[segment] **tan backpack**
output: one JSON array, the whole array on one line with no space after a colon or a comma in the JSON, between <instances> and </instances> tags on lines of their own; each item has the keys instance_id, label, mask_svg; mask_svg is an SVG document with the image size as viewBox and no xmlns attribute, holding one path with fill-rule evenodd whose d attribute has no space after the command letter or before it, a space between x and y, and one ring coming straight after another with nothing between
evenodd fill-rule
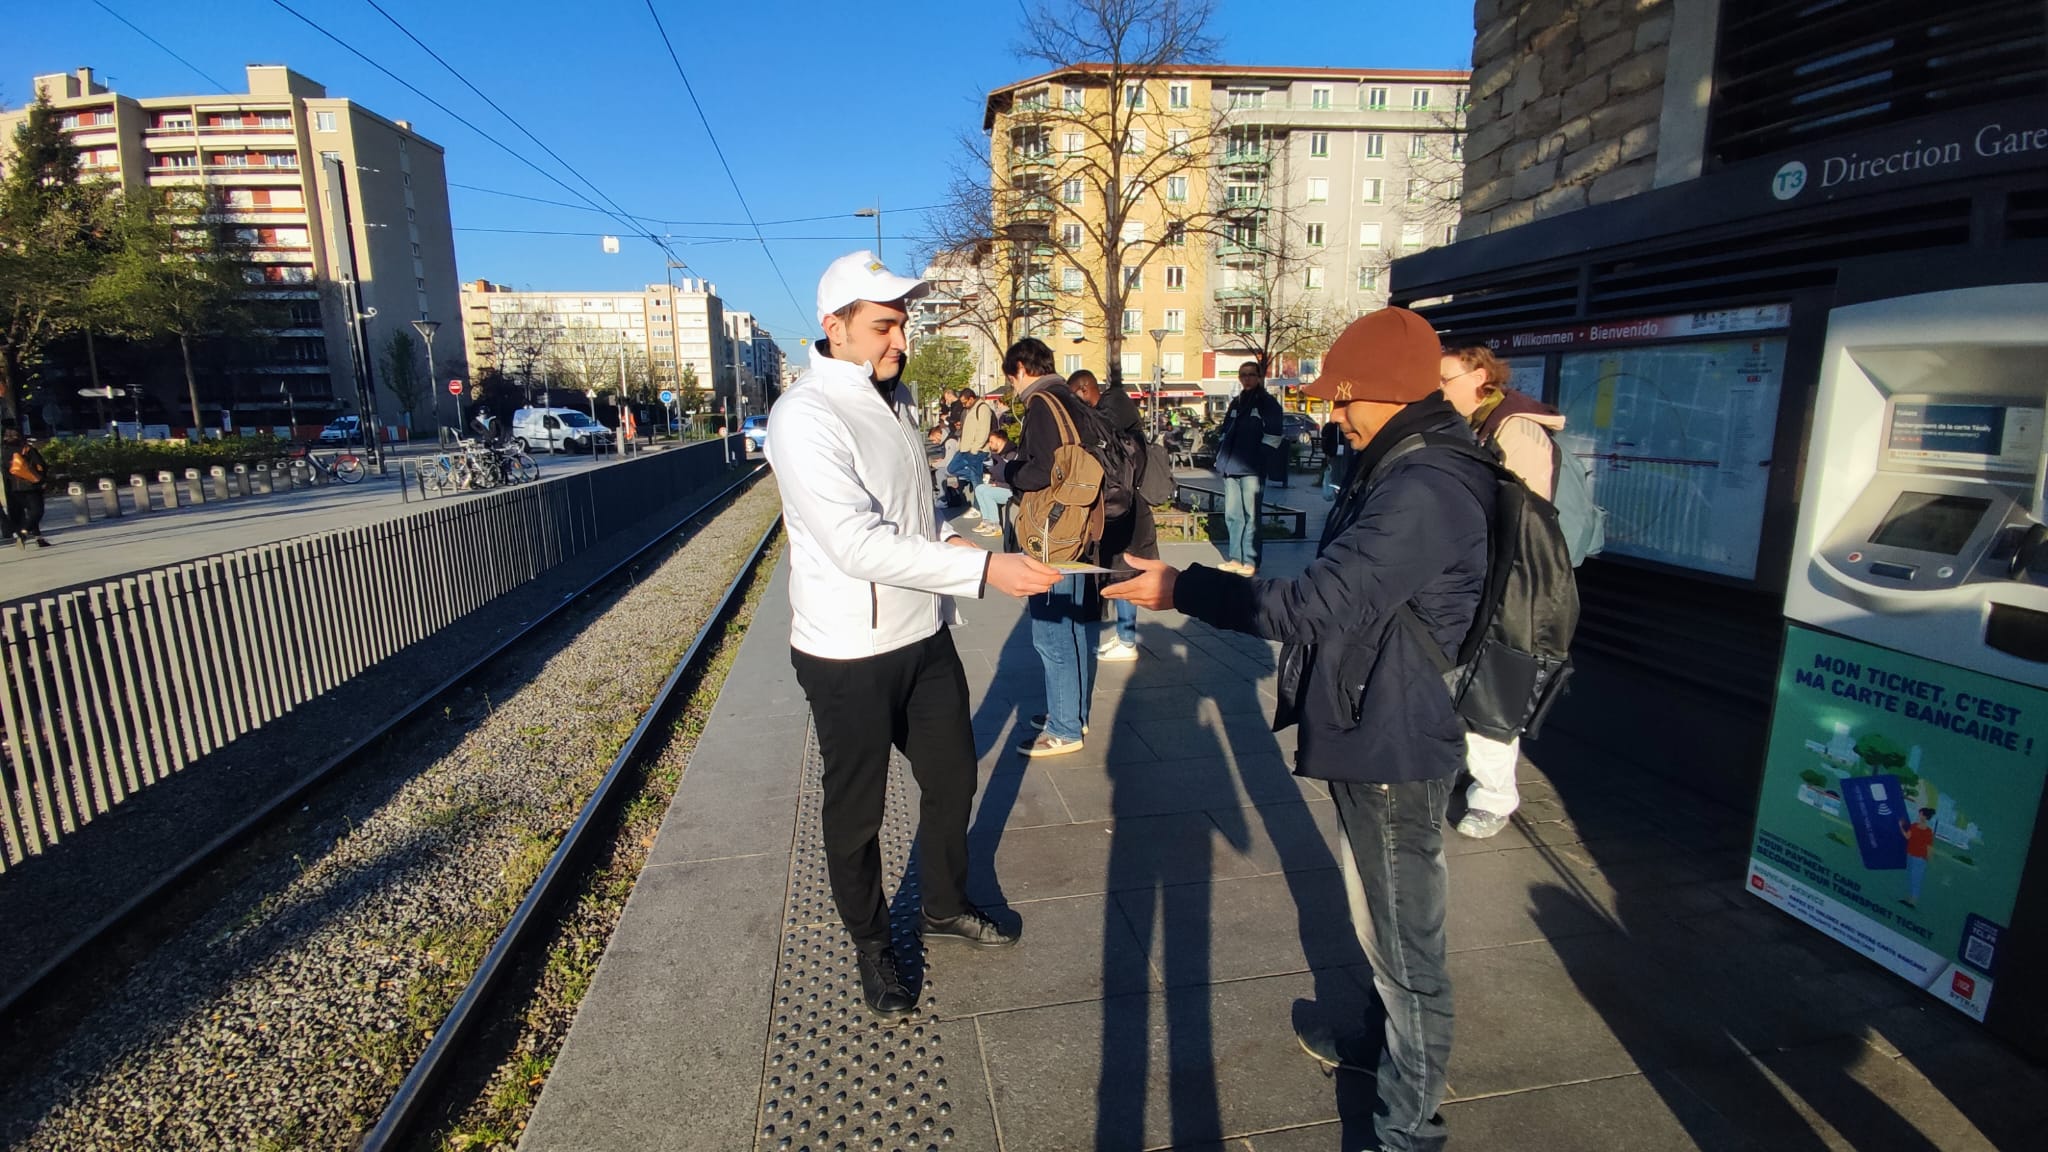
<instances>
[{"instance_id":1,"label":"tan backpack","mask_svg":"<svg viewBox=\"0 0 2048 1152\"><path fill-rule=\"evenodd\" d=\"M1060 431L1061 443L1053 454L1051 477L1046 488L1020 494L1014 522L1021 551L1043 563L1053 564L1083 560L1101 537L1104 517L1101 499L1105 473L1099 460L1083 446L1071 417L1057 397L1042 394L1033 398L1048 405Z\"/></svg>"}]
</instances>

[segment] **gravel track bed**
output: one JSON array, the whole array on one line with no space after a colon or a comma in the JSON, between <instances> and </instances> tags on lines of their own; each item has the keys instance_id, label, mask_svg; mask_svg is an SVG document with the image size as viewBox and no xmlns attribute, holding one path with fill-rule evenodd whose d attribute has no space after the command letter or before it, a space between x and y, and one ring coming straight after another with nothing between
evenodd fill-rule
<instances>
[{"instance_id":1,"label":"gravel track bed","mask_svg":"<svg viewBox=\"0 0 2048 1152\"><path fill-rule=\"evenodd\" d=\"M757 484L629 589L554 626L555 637L513 655L484 683L397 741L379 770L337 785L311 802L293 830L294 841L136 966L115 990L0 1099L0 1142L21 1150L345 1148L372 1123L661 682L779 507L772 485Z\"/></svg>"}]
</instances>

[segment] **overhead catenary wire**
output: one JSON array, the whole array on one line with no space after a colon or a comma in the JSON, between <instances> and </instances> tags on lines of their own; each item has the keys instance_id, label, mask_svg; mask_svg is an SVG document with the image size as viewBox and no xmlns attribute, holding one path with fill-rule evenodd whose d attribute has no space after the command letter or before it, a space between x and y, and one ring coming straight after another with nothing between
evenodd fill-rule
<instances>
[{"instance_id":1,"label":"overhead catenary wire","mask_svg":"<svg viewBox=\"0 0 2048 1152\"><path fill-rule=\"evenodd\" d=\"M496 137L366 54L282 0L272 0L273 4L315 30L337 45L424 100L476 134L563 189L624 226L625 231L647 239L674 259L676 255L665 246L660 239L619 212L599 207L587 196Z\"/></svg>"},{"instance_id":2,"label":"overhead catenary wire","mask_svg":"<svg viewBox=\"0 0 2048 1152\"><path fill-rule=\"evenodd\" d=\"M449 187L581 211L602 211L587 206L486 187L450 181ZM635 219L644 223L670 226L747 228L751 226L747 221L717 221L677 220L630 214ZM801 223L809 223L849 218L853 213L840 213L765 221L760 221L759 226L764 228ZM906 214L938 210L947 205L929 205L905 208L890 208L889 212ZM792 239L789 237L777 237L774 239Z\"/></svg>"},{"instance_id":3,"label":"overhead catenary wire","mask_svg":"<svg viewBox=\"0 0 2048 1152\"><path fill-rule=\"evenodd\" d=\"M604 237L610 233L575 230L526 229L477 226L455 226L452 231L503 234L582 237ZM750 242L752 238L744 236L729 236L710 234L686 234L664 233L662 238L668 241L735 243ZM791 235L775 237L779 240L800 241L859 241L873 238L870 234L846 236ZM884 237L889 240L910 241L915 237L898 235Z\"/></svg>"},{"instance_id":4,"label":"overhead catenary wire","mask_svg":"<svg viewBox=\"0 0 2048 1152\"><path fill-rule=\"evenodd\" d=\"M137 34L225 94L233 92L230 88L215 78L116 11L101 0L93 0L95 5Z\"/></svg>"},{"instance_id":5,"label":"overhead catenary wire","mask_svg":"<svg viewBox=\"0 0 2048 1152\"><path fill-rule=\"evenodd\" d=\"M740 187L684 68L652 0L645 0L646 6L725 174L765 256L788 297L797 317L805 317L806 311L798 301L779 265Z\"/></svg>"}]
</instances>

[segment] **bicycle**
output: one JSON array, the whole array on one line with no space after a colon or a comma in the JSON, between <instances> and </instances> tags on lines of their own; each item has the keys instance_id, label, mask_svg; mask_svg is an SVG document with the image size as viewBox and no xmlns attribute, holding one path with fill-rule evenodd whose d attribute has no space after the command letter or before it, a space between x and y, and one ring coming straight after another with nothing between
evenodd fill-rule
<instances>
[{"instance_id":1,"label":"bicycle","mask_svg":"<svg viewBox=\"0 0 2048 1152\"><path fill-rule=\"evenodd\" d=\"M318 456L307 446L299 445L287 452L286 467L292 469L302 466L317 474L324 474L330 481L345 484L359 483L367 473L362 460L354 453L344 449L325 459Z\"/></svg>"}]
</instances>

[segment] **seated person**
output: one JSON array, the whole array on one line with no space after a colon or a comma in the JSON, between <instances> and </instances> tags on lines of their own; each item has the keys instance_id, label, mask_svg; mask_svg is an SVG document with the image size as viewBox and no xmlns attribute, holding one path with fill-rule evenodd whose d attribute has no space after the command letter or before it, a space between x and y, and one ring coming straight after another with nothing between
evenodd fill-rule
<instances>
[{"instance_id":1,"label":"seated person","mask_svg":"<svg viewBox=\"0 0 2048 1152\"><path fill-rule=\"evenodd\" d=\"M965 497L960 490L958 478L949 474L948 470L958 451L958 440L942 421L927 432L928 445L936 449L934 469L934 482L937 487L937 500L947 508L957 507L965 503Z\"/></svg>"}]
</instances>

